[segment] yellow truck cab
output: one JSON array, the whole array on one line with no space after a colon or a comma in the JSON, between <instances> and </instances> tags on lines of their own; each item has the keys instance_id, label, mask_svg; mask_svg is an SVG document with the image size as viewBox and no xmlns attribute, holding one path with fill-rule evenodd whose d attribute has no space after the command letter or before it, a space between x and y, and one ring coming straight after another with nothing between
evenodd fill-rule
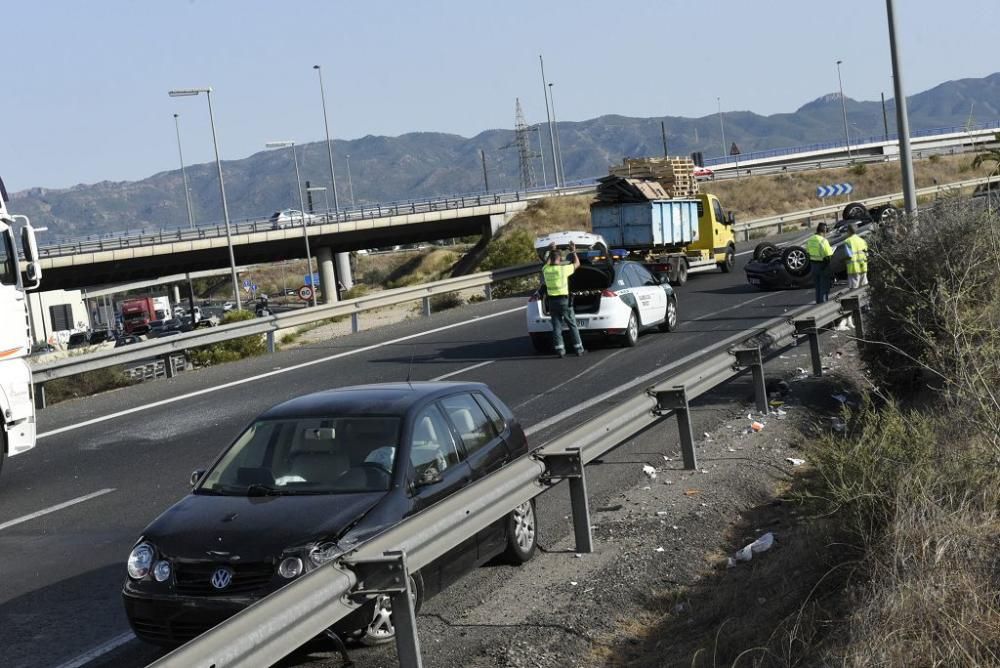
<instances>
[{"instance_id":1,"label":"yellow truck cab","mask_svg":"<svg viewBox=\"0 0 1000 668\"><path fill-rule=\"evenodd\" d=\"M723 272L732 271L735 260L735 245L732 227L735 221L734 216L726 213L717 197L708 193L682 199L654 199L646 201L612 202L595 202L591 207L592 233L601 235L612 249L622 249L628 252L630 259L641 261L653 273L677 285L684 285L690 272L706 271L717 268Z\"/></svg>"}]
</instances>

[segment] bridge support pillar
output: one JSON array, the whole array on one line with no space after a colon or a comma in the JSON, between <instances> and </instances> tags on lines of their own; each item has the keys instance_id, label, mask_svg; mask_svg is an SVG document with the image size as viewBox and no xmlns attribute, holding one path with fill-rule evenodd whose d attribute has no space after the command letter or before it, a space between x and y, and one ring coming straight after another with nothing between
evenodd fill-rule
<instances>
[{"instance_id":1,"label":"bridge support pillar","mask_svg":"<svg viewBox=\"0 0 1000 668\"><path fill-rule=\"evenodd\" d=\"M345 290L353 288L353 281L350 260L350 254L346 252L338 252L335 256L337 278L343 286Z\"/></svg>"},{"instance_id":2,"label":"bridge support pillar","mask_svg":"<svg viewBox=\"0 0 1000 668\"><path fill-rule=\"evenodd\" d=\"M328 246L318 247L316 256L319 271L320 285L323 303L334 303L338 301L338 293L336 287L336 276L334 264L332 248Z\"/></svg>"},{"instance_id":3,"label":"bridge support pillar","mask_svg":"<svg viewBox=\"0 0 1000 668\"><path fill-rule=\"evenodd\" d=\"M172 285L172 303L171 301L172 306L177 305L181 303L180 290L179 285Z\"/></svg>"}]
</instances>

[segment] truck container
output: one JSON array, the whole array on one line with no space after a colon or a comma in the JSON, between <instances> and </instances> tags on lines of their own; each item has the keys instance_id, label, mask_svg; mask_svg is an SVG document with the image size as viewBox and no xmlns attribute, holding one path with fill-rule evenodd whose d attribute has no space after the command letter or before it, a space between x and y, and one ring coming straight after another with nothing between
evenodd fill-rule
<instances>
[{"instance_id":1,"label":"truck container","mask_svg":"<svg viewBox=\"0 0 1000 668\"><path fill-rule=\"evenodd\" d=\"M732 271L735 259L735 244L732 226L735 221L732 214L725 214L718 198L710 194L700 194L690 199L650 199L646 201L596 202L591 205L592 232L604 238L612 250L621 249L627 252L630 259L641 261L652 273L677 285L685 284L689 272L699 272L717 268L724 272Z\"/></svg>"}]
</instances>

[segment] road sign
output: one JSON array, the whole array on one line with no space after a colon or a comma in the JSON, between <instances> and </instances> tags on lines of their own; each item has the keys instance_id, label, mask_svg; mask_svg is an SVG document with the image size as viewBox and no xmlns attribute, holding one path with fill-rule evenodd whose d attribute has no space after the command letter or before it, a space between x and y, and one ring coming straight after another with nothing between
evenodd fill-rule
<instances>
[{"instance_id":1,"label":"road sign","mask_svg":"<svg viewBox=\"0 0 1000 668\"><path fill-rule=\"evenodd\" d=\"M254 283L253 285L252 283L251 290L253 292L257 292L258 290L258 285Z\"/></svg>"},{"instance_id":2,"label":"road sign","mask_svg":"<svg viewBox=\"0 0 1000 668\"><path fill-rule=\"evenodd\" d=\"M242 284L244 288L249 290L252 283L251 279L247 278L243 279Z\"/></svg>"},{"instance_id":3,"label":"road sign","mask_svg":"<svg viewBox=\"0 0 1000 668\"><path fill-rule=\"evenodd\" d=\"M314 286L320 283L319 273L312 273L314 274L304 276L304 284L308 286Z\"/></svg>"},{"instance_id":4,"label":"road sign","mask_svg":"<svg viewBox=\"0 0 1000 668\"><path fill-rule=\"evenodd\" d=\"M821 186L817 187L817 197L824 198L834 196L850 194L853 190L852 184L848 183L842 183L825 186Z\"/></svg>"},{"instance_id":5,"label":"road sign","mask_svg":"<svg viewBox=\"0 0 1000 668\"><path fill-rule=\"evenodd\" d=\"M304 301L308 301L312 299L313 295L313 289L308 285L304 285L298 289L298 294L299 298Z\"/></svg>"}]
</instances>

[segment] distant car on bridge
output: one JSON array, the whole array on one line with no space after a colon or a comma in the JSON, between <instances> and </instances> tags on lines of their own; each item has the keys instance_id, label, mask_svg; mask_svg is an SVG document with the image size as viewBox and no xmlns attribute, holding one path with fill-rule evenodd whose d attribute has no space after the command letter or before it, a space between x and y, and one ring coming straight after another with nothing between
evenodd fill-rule
<instances>
[{"instance_id":1,"label":"distant car on bridge","mask_svg":"<svg viewBox=\"0 0 1000 668\"><path fill-rule=\"evenodd\" d=\"M307 213L303 214L300 210L290 209L283 209L272 214L269 220L272 224L272 229L280 229L302 224L303 215L307 225L312 224L319 221L319 217L315 215Z\"/></svg>"}]
</instances>

